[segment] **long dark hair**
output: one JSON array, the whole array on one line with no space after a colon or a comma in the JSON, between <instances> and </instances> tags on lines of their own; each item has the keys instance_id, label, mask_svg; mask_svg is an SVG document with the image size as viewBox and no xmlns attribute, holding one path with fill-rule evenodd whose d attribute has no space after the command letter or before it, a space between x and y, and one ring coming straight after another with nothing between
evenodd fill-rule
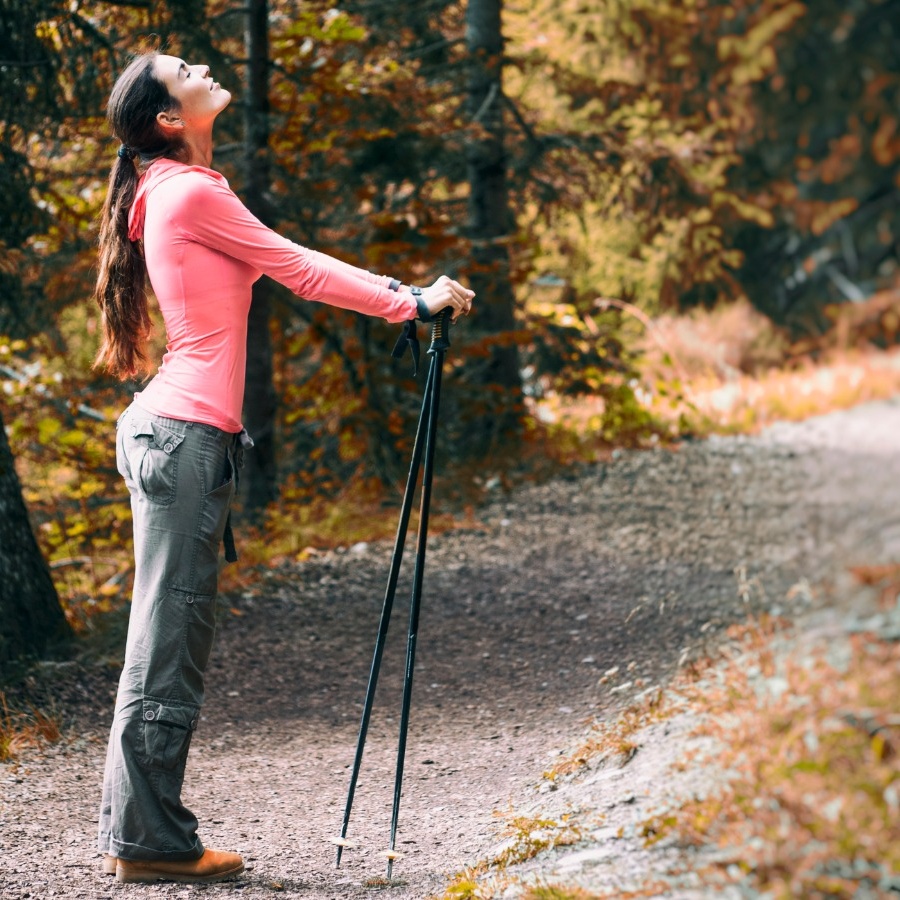
<instances>
[{"instance_id":1,"label":"long dark hair","mask_svg":"<svg viewBox=\"0 0 900 900\"><path fill-rule=\"evenodd\" d=\"M147 303L146 286L146 268L141 244L128 239L128 215L135 198L139 175L137 160L143 165L159 157L177 157L183 145L172 140L162 131L157 120L157 113L180 108L154 70L155 52L141 55L132 61L116 81L107 104L107 119L114 135L123 143L111 171L107 194L101 214L99 233L99 270L94 295L101 311L102 341L94 363L95 367L104 367L122 379L146 373L149 368L145 348L152 326Z\"/></svg>"}]
</instances>

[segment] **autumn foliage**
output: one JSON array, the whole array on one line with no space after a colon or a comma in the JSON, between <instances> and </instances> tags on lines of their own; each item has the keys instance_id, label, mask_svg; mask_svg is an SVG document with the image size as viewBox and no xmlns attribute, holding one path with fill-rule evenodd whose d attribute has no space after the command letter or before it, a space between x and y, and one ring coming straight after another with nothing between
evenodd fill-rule
<instances>
[{"instance_id":1,"label":"autumn foliage","mask_svg":"<svg viewBox=\"0 0 900 900\"><path fill-rule=\"evenodd\" d=\"M468 453L490 460L485 478L507 478L527 460L595 456L618 444L641 446L713 427L752 427L701 403L680 371L677 338L664 336L657 317L741 302L767 315L757 356L776 368L818 352L822 333L834 334L835 305L854 308L854 317L841 316L845 346L857 335L886 347L896 340L897 243L900 182L898 0L807 3L800 0L596 0L542 0L503 9L502 85L473 110L466 19L476 0L425 5L270 1L267 219L289 237L368 268L423 282L443 271L491 285L486 259L509 284L493 303L509 303L507 320L481 314L453 332L440 451L461 511L479 496ZM89 301L96 262L96 220L114 150L102 120L104 97L129 50L152 45L208 64L241 103L244 78L243 9L229 0L118 3L15 0L3 9L0 79L0 180L5 208L0 220L0 374L6 395L3 416L44 551L75 621L119 596L127 585L128 512L112 459L112 425L138 384L113 385L89 371L97 340L97 313ZM354 532L354 505L392 518L395 487L404 472L421 390L404 363L391 362L394 329L275 291L271 324L279 501L268 509L268 533L285 535L329 508L335 517L328 542ZM503 134L505 232L487 241L471 232L472 149ZM222 117L215 162L240 194L247 182L247 139L239 114ZM514 384L495 370L501 353L515 361ZM303 552L306 533L277 544L283 552ZM497 419L518 432L515 443L488 428Z\"/></svg>"}]
</instances>

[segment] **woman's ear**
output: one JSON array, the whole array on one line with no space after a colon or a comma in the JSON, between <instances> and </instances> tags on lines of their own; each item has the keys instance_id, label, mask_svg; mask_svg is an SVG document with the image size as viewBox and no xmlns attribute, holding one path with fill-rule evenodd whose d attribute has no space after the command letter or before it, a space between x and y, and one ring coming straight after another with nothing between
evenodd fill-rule
<instances>
[{"instance_id":1,"label":"woman's ear","mask_svg":"<svg viewBox=\"0 0 900 900\"><path fill-rule=\"evenodd\" d=\"M184 121L178 114L172 111L162 111L157 114L157 121L164 132L169 133L177 132L184 128Z\"/></svg>"}]
</instances>

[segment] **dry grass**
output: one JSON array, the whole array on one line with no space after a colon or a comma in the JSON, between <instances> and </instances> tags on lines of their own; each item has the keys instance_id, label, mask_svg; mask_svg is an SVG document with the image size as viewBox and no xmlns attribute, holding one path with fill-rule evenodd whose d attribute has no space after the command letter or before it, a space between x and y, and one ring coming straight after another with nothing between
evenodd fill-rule
<instances>
[{"instance_id":1,"label":"dry grass","mask_svg":"<svg viewBox=\"0 0 900 900\"><path fill-rule=\"evenodd\" d=\"M0 762L8 762L15 759L24 749L39 745L43 742L54 743L60 739L61 734L58 720L54 715L32 708L26 712L10 710L5 694L0 691Z\"/></svg>"},{"instance_id":2,"label":"dry grass","mask_svg":"<svg viewBox=\"0 0 900 900\"><path fill-rule=\"evenodd\" d=\"M528 887L525 893L521 896L521 900L638 900L638 898L655 898L660 896L668 886L661 882L650 882L642 888L635 890L595 893L576 886L570 886L559 884L547 884Z\"/></svg>"},{"instance_id":3,"label":"dry grass","mask_svg":"<svg viewBox=\"0 0 900 900\"><path fill-rule=\"evenodd\" d=\"M725 382L714 378L697 379L690 384L685 396L692 406L692 418L700 432L751 433L777 421L797 421L894 395L900 391L900 351L855 350L830 353L824 361L805 361L788 370L772 370L757 376L741 375Z\"/></svg>"},{"instance_id":4,"label":"dry grass","mask_svg":"<svg viewBox=\"0 0 900 900\"><path fill-rule=\"evenodd\" d=\"M712 377L725 381L741 375L758 375L774 368L784 367L792 355L789 341L769 319L756 311L746 302L739 302L718 307L710 311L699 309L684 315L663 315L651 321L643 339L642 356L649 375L672 373L683 381L692 382Z\"/></svg>"},{"instance_id":5,"label":"dry grass","mask_svg":"<svg viewBox=\"0 0 900 900\"><path fill-rule=\"evenodd\" d=\"M542 776L552 782L564 777L574 775L598 760L607 760L613 764L624 765L636 753L637 746L633 740L634 736L645 727L672 714L676 710L669 702L666 694L661 688L648 696L629 706L612 721L596 723L580 746L559 759Z\"/></svg>"},{"instance_id":6,"label":"dry grass","mask_svg":"<svg viewBox=\"0 0 900 900\"><path fill-rule=\"evenodd\" d=\"M586 891L580 888L549 884L533 887L524 895L523 900L596 900L597 895Z\"/></svg>"},{"instance_id":7,"label":"dry grass","mask_svg":"<svg viewBox=\"0 0 900 900\"><path fill-rule=\"evenodd\" d=\"M693 800L644 824L648 844L667 838L687 847L716 849L716 862L699 872L707 885L720 888L732 881L774 897L853 897L876 888L882 879L900 870L900 645L877 640L873 635L856 635L850 640L849 662L845 669L830 661L825 647L804 653L780 654L757 636L745 638L718 680L695 687L691 700L706 713L697 734L714 738L718 751L706 762L733 776L719 792L703 800Z\"/></svg>"},{"instance_id":8,"label":"dry grass","mask_svg":"<svg viewBox=\"0 0 900 900\"><path fill-rule=\"evenodd\" d=\"M492 860L484 860L457 873L447 885L440 897L430 900L492 900L503 895L512 884L519 883L517 878L509 872L510 868L534 858L543 852L561 846L568 846L578 842L582 836L581 826L570 816L564 816L557 820L547 819L510 813L504 817L505 822L500 835L506 839L501 851ZM572 896L573 900L580 900L580 895L559 895L560 897Z\"/></svg>"},{"instance_id":9,"label":"dry grass","mask_svg":"<svg viewBox=\"0 0 900 900\"><path fill-rule=\"evenodd\" d=\"M900 353L880 319L875 330L862 309L842 310L835 330L818 340L793 343L774 325L745 302L737 302L708 311L700 309L683 316L668 315L645 321L639 381L632 385L637 399L656 421L649 441L678 437L684 434L752 433L776 421L797 421L900 393ZM537 405L536 414L557 429L556 442L583 456L598 443L596 423L602 418L605 403L601 397L564 398L550 395ZM881 310L873 297L872 316Z\"/></svg>"},{"instance_id":10,"label":"dry grass","mask_svg":"<svg viewBox=\"0 0 900 900\"><path fill-rule=\"evenodd\" d=\"M682 429L686 419L697 432L751 432L779 420L798 420L897 394L900 389L900 349L883 350L874 345L860 323L841 321L832 333L818 341L793 344L768 320L745 303L739 302L710 311L699 310L685 316L665 316L653 322L651 332L645 339L640 400L671 429Z\"/></svg>"}]
</instances>

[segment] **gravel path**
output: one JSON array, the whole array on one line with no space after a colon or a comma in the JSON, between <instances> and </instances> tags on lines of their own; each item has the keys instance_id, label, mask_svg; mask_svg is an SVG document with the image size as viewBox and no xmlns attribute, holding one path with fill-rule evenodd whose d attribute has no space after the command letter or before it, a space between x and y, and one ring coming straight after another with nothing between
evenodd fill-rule
<instances>
[{"instance_id":1,"label":"gravel path","mask_svg":"<svg viewBox=\"0 0 900 900\"><path fill-rule=\"evenodd\" d=\"M706 652L726 625L761 607L795 613L809 593L791 586L833 583L850 564L896 560L900 541L897 489L900 478L900 400L869 405L802 423L775 426L758 437L717 438L666 451L620 454L616 460L502 496L478 513L479 527L430 539L398 845L404 856L395 866L392 898L425 898L440 892L449 875L489 855L497 843L497 815L532 800L540 773L559 751L576 745L588 720L613 713L641 689L664 682L686 658ZM104 750L117 674L115 660L48 666L39 690L54 700L66 726L66 740L0 767L0 898L172 896L239 891L241 897L355 898L372 896L368 881L383 875L388 837L406 622L401 587L349 832L356 844L337 871L329 838L338 833L391 547L374 543L267 573L254 590L223 598L221 625L210 673L207 704L189 758L186 801L198 816L206 845L243 852L249 869L240 880L220 886L126 886L101 875L93 838ZM598 681L614 665L627 674L631 689Z\"/></svg>"}]
</instances>

